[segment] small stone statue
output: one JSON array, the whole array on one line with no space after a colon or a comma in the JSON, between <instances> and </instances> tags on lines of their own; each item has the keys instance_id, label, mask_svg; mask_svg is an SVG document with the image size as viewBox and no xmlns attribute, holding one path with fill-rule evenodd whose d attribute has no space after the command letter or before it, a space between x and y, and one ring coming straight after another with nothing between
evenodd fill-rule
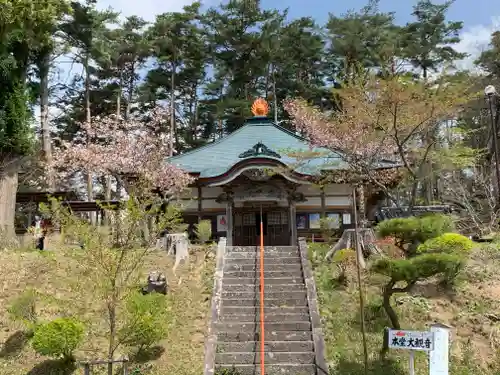
<instances>
[{"instance_id":1,"label":"small stone statue","mask_svg":"<svg viewBox=\"0 0 500 375\"><path fill-rule=\"evenodd\" d=\"M166 295L167 293L167 281L165 275L158 271L154 271L149 274L147 281L147 286L142 288L142 294L144 295L149 294L153 292L160 293Z\"/></svg>"}]
</instances>

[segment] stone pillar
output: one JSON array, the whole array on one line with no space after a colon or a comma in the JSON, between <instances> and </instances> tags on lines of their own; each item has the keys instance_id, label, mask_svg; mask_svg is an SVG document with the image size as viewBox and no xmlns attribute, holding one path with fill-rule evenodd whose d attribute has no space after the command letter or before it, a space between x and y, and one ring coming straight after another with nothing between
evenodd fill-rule
<instances>
[{"instance_id":1,"label":"stone pillar","mask_svg":"<svg viewBox=\"0 0 500 375\"><path fill-rule=\"evenodd\" d=\"M232 199L228 199L226 203L226 218L227 222L226 243L227 246L232 246L233 242L233 203Z\"/></svg>"},{"instance_id":2,"label":"stone pillar","mask_svg":"<svg viewBox=\"0 0 500 375\"><path fill-rule=\"evenodd\" d=\"M289 212L290 218L289 216L290 234L290 245L292 246L296 246L297 244L297 235L296 214L296 204L294 200L289 200Z\"/></svg>"}]
</instances>

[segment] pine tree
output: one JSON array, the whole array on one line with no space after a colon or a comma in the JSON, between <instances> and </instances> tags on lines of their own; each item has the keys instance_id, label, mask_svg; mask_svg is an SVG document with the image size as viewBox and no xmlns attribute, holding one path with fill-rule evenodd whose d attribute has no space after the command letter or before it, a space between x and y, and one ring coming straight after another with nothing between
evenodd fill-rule
<instances>
[{"instance_id":1,"label":"pine tree","mask_svg":"<svg viewBox=\"0 0 500 375\"><path fill-rule=\"evenodd\" d=\"M84 75L83 81L84 89L83 93L84 97L85 119L86 123L90 123L92 118L91 90L92 86L92 73L95 72L95 67L91 65L97 60L102 60L106 54L110 53L109 48L109 31L106 25L116 22L118 13L109 10L101 12L95 9L96 0L86 0L83 4L77 1L71 3L73 12L73 16L71 20L63 24L61 28L65 35L69 46L73 48L75 62L79 63L83 65ZM93 200L94 194L94 187L93 178L90 174L86 176L87 198L89 201ZM91 219L95 220L93 214Z\"/></svg>"},{"instance_id":2,"label":"pine tree","mask_svg":"<svg viewBox=\"0 0 500 375\"><path fill-rule=\"evenodd\" d=\"M34 98L29 92L29 73L37 53L51 44L53 27L68 9L68 3L63 0L50 0L43 2L35 2L24 0L11 0L2 2L2 11L0 15L0 162L0 229L3 239L14 238L14 223L16 196L20 166L27 156L33 151L34 141L31 125L32 116L31 107Z\"/></svg>"},{"instance_id":3,"label":"pine tree","mask_svg":"<svg viewBox=\"0 0 500 375\"><path fill-rule=\"evenodd\" d=\"M180 150L183 144L181 140L182 133L191 133L194 139L196 135L196 119L198 88L205 76L205 41L198 24L200 17L200 3L196 3L185 7L183 12L177 12L165 13L157 16L155 21L147 31L147 37L151 46L152 56L155 62L155 67L148 72L145 85L142 89L145 100L150 102L150 106L154 106L160 100L168 100L170 115L169 134L171 145L171 153L175 149Z\"/></svg>"},{"instance_id":4,"label":"pine tree","mask_svg":"<svg viewBox=\"0 0 500 375\"><path fill-rule=\"evenodd\" d=\"M402 56L410 61L413 66L421 71L424 79L427 79L429 72L438 70L441 66L466 57L466 54L457 52L452 46L460 41L459 34L463 26L463 22L459 21L446 21L446 14L454 0L445 2L444 4L435 4L428 0L421 0L414 6L412 14L417 20L407 24L402 31L402 41L403 51Z\"/></svg>"},{"instance_id":5,"label":"pine tree","mask_svg":"<svg viewBox=\"0 0 500 375\"><path fill-rule=\"evenodd\" d=\"M397 52L398 45L396 36L399 28L394 25L394 13L381 13L378 8L379 0L370 0L368 4L359 11L351 11L340 17L335 16L331 14L326 27L328 39L330 46L328 50L329 72L332 79L347 83L355 81L358 76L365 74L366 68L389 69L394 62L393 58Z\"/></svg>"}]
</instances>

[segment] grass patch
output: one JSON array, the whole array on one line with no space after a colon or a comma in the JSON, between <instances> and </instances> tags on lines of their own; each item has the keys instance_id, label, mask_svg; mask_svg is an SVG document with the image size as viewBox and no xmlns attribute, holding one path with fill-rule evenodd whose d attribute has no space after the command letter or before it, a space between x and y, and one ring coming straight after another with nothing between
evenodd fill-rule
<instances>
[{"instance_id":1,"label":"grass patch","mask_svg":"<svg viewBox=\"0 0 500 375\"><path fill-rule=\"evenodd\" d=\"M404 329L428 329L429 325L438 322L452 326L451 335L450 373L461 375L499 375L500 371L497 354L500 349L500 276L498 270L500 266L500 250L481 247L475 250L467 267L454 293L450 293L435 283L419 285L409 294L396 294L394 304ZM314 244L309 253L315 277L327 352L327 359L332 373L346 375L364 375L362 335L360 329L359 297L354 268L349 270L349 285L340 287L337 282L338 270L335 264L326 264L319 255L326 253L319 244ZM387 362L379 361L379 353L382 346L384 327L389 326L389 322L381 305L381 289L384 284L384 278L379 275L373 275L366 271L363 275L366 304L364 313L367 331L367 340L371 375L402 375L408 373L408 353L401 351L391 351ZM416 375L428 375L428 363L426 354L421 352L416 354Z\"/></svg>"},{"instance_id":2,"label":"grass patch","mask_svg":"<svg viewBox=\"0 0 500 375\"><path fill-rule=\"evenodd\" d=\"M18 324L11 321L6 310L12 299L28 288L33 288L39 296L37 300L37 311L40 321L46 321L63 316L75 316L82 320L86 327L86 337L83 345L76 353L77 360L90 360L106 358L106 324L104 307L95 297L94 292L85 282L88 277L77 264L70 252L79 250L64 248L49 252L0 251L0 262L2 269L0 276L0 371L1 375L59 375L80 374L82 369L75 369L72 365L37 355L32 348L26 335ZM132 361L129 373L133 373L134 369L141 369L141 374L157 375L171 373L180 375L201 374L203 370L204 350L204 340L209 318L209 307L213 283L214 253L206 248L193 248L190 252L190 261L178 267L174 275L173 268L174 260L163 252L157 251L149 253L141 272L145 281L149 271L158 270L166 274L168 282L169 293L173 298L172 312L173 320L169 336L158 345L135 357L124 348L115 356L128 355ZM104 373L104 367L94 373Z\"/></svg>"}]
</instances>

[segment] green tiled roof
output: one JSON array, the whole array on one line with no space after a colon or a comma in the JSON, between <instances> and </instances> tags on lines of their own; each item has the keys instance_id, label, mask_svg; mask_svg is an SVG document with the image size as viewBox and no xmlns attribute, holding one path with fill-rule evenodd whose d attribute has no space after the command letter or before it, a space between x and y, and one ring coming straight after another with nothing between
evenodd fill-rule
<instances>
[{"instance_id":1,"label":"green tiled roof","mask_svg":"<svg viewBox=\"0 0 500 375\"><path fill-rule=\"evenodd\" d=\"M321 157L316 157L306 161L299 162L286 154L293 152L307 152L311 150L306 140L290 131L275 124L265 117L255 117L248 120L244 126L227 136L207 145L172 158L168 161L189 173L197 173L202 178L208 178L218 176L224 173L236 164L245 159L242 154L260 143L281 157L264 155L250 156L246 159L254 157L271 159L281 162L288 166L296 166L295 170L299 173L309 175L317 174L321 170L345 168L345 164L338 154L325 149L314 149L313 151L321 152Z\"/></svg>"}]
</instances>

